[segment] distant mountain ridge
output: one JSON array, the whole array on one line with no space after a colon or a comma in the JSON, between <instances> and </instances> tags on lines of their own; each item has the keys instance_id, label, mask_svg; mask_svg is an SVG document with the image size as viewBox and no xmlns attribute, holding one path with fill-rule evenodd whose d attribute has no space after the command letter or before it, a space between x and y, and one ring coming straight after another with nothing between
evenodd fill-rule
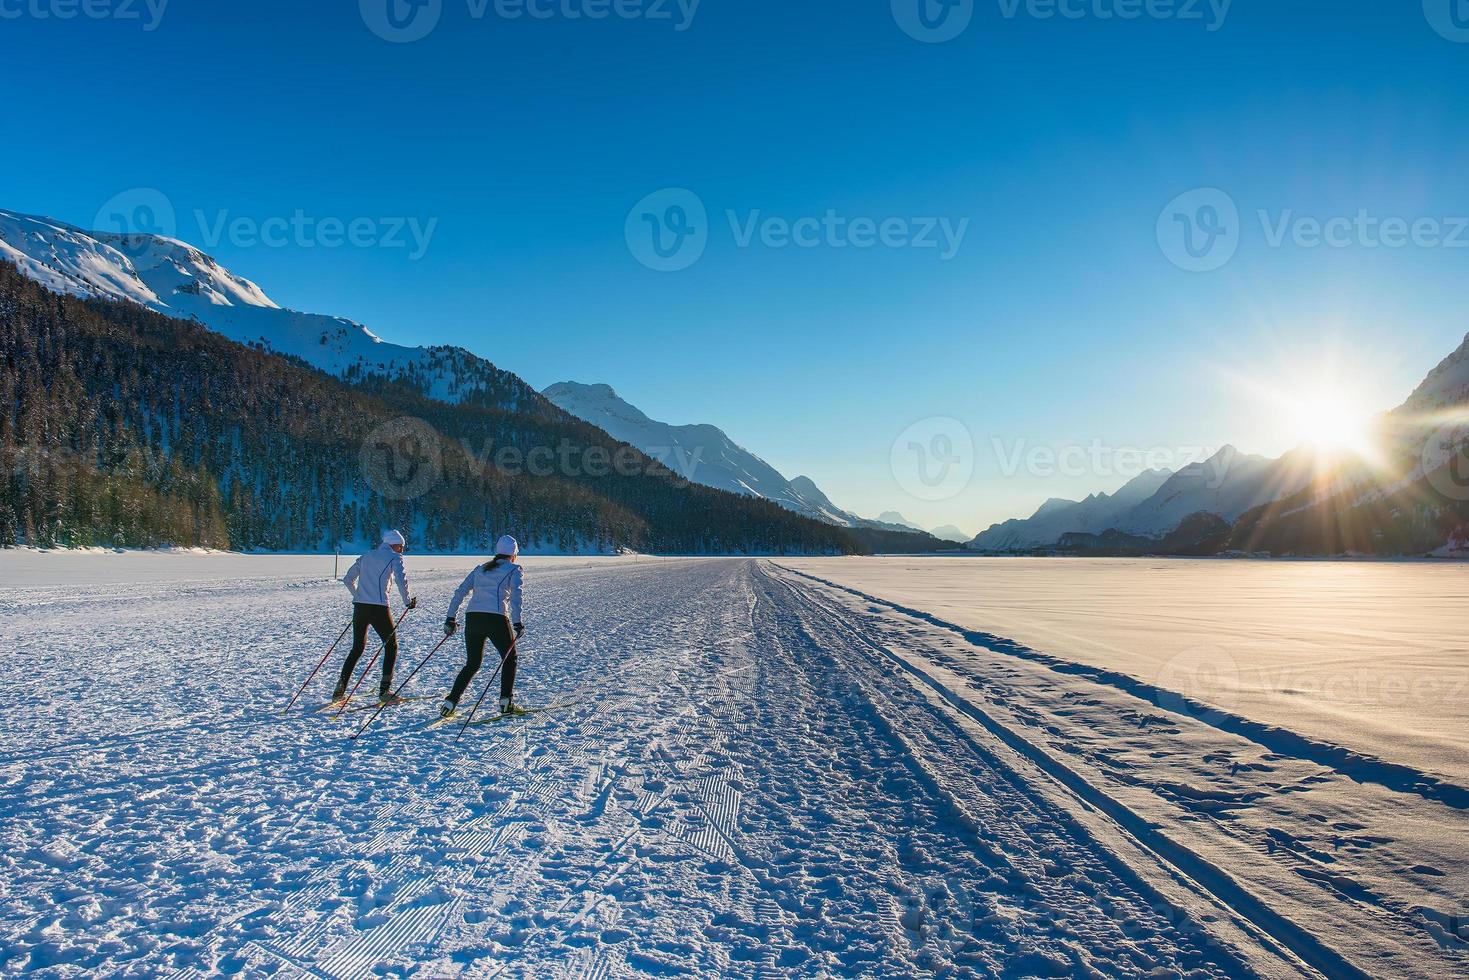
<instances>
[{"instance_id":1,"label":"distant mountain ridge","mask_svg":"<svg viewBox=\"0 0 1469 980\"><path fill-rule=\"evenodd\" d=\"M1291 555L1455 553L1453 542L1466 540L1469 517L1469 335L1463 344L1434 368L1403 404L1379 420L1383 459L1373 462L1348 458L1327 465L1310 451L1296 450L1276 459L1243 454L1228 445L1206 461L1189 465L1174 474L1161 470L1140 474L1112 495L1098 494L1079 502L1050 499L1029 518L1002 522L977 535L966 547L980 552L1002 554L1054 550L1083 554L1205 554L1220 550Z\"/></svg>"},{"instance_id":2,"label":"distant mountain ridge","mask_svg":"<svg viewBox=\"0 0 1469 980\"><path fill-rule=\"evenodd\" d=\"M1133 478L1113 494L1094 494L1079 502L1053 498L1047 501L1028 519L1014 519L993 526L975 537L967 546L973 550L1001 553L1025 551L1054 544L1066 533L1099 533L1118 526L1127 515L1157 493L1174 474L1167 469L1147 470Z\"/></svg>"},{"instance_id":3,"label":"distant mountain ridge","mask_svg":"<svg viewBox=\"0 0 1469 980\"><path fill-rule=\"evenodd\" d=\"M610 385L567 382L550 385L541 394L561 409L608 432L612 436L635 447L690 481L743 495L763 498L794 512L837 526L899 532L914 530L927 534L919 527L880 519L876 521L864 519L835 505L813 481L802 475L789 480L763 459L731 440L723 430L711 424L674 425L653 419L620 397Z\"/></svg>"}]
</instances>

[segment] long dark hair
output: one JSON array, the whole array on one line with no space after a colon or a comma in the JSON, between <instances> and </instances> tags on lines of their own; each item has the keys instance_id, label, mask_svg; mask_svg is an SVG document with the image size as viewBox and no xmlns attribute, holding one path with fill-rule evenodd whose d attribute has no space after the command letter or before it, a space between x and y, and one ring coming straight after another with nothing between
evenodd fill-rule
<instances>
[{"instance_id":1,"label":"long dark hair","mask_svg":"<svg viewBox=\"0 0 1469 980\"><path fill-rule=\"evenodd\" d=\"M500 565L502 561L509 561L513 560L512 556L503 554L497 554L493 559L484 566L485 571L492 571Z\"/></svg>"}]
</instances>

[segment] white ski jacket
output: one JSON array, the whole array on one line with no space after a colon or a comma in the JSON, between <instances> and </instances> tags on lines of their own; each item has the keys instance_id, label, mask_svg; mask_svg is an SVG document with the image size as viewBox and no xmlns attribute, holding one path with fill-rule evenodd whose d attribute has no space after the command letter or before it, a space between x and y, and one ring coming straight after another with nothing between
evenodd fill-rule
<instances>
[{"instance_id":1,"label":"white ski jacket","mask_svg":"<svg viewBox=\"0 0 1469 980\"><path fill-rule=\"evenodd\" d=\"M521 622L523 572L521 566L511 561L503 561L492 570L487 570L487 565L479 565L470 573L455 592L447 615L448 619L455 619L465 598L473 593L466 612L486 612L506 616L513 625Z\"/></svg>"},{"instance_id":2,"label":"white ski jacket","mask_svg":"<svg viewBox=\"0 0 1469 980\"><path fill-rule=\"evenodd\" d=\"M394 578L405 606L410 602L403 557L385 544L359 558L351 567L341 581L352 594L355 603L387 606L389 577Z\"/></svg>"}]
</instances>

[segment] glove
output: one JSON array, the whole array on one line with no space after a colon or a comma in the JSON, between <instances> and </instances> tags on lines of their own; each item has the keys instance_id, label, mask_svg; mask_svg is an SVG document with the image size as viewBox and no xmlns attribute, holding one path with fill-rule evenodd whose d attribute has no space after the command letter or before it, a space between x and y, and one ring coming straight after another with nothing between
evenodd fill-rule
<instances>
[{"instance_id":1,"label":"glove","mask_svg":"<svg viewBox=\"0 0 1469 980\"><path fill-rule=\"evenodd\" d=\"M514 629L515 635L517 639L523 634L525 628L523 624L519 623L514 624Z\"/></svg>"},{"instance_id":2,"label":"glove","mask_svg":"<svg viewBox=\"0 0 1469 980\"><path fill-rule=\"evenodd\" d=\"M453 618L447 618L444 623L445 636L453 636L457 629L457 621Z\"/></svg>"},{"instance_id":3,"label":"glove","mask_svg":"<svg viewBox=\"0 0 1469 980\"><path fill-rule=\"evenodd\" d=\"M417 596L410 598L407 603L406 608L411 610L417 608Z\"/></svg>"}]
</instances>

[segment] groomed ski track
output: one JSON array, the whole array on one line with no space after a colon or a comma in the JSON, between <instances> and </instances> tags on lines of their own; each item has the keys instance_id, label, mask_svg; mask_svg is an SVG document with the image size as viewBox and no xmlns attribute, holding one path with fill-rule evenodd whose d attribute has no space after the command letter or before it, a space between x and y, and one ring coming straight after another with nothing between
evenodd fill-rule
<instances>
[{"instance_id":1,"label":"groomed ski track","mask_svg":"<svg viewBox=\"0 0 1469 980\"><path fill-rule=\"evenodd\" d=\"M882 609L860 618L833 591L768 561L693 559L527 569L527 624L519 696L531 705L579 702L524 720L472 728L456 742L457 725L428 730L432 705L392 707L359 742L347 740L358 722L278 711L341 627L348 605L338 584L274 578L126 586L84 596L59 589L13 590L2 600L7 740L0 752L0 973L200 976L230 974L344 978L383 976L1186 976L1193 977L1355 975L1332 946L1259 904L1222 869L1160 838L1153 826L1053 764L1021 734L964 700L949 678L885 645ZM421 608L405 622L401 675L434 644L456 573L414 577ZM462 646L451 640L408 694L442 690L462 662Z\"/></svg>"}]
</instances>

